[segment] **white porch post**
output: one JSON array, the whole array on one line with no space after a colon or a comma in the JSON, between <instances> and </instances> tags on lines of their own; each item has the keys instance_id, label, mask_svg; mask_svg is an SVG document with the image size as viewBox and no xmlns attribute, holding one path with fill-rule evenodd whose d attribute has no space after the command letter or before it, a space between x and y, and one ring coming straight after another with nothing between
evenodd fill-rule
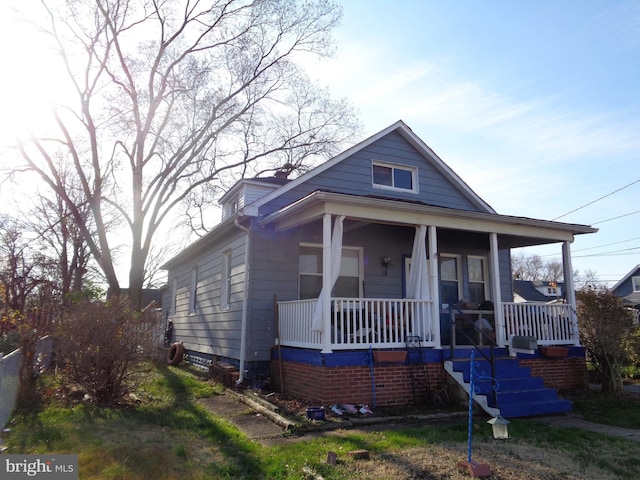
<instances>
[{"instance_id":1,"label":"white porch post","mask_svg":"<svg viewBox=\"0 0 640 480\"><path fill-rule=\"evenodd\" d=\"M491 290L493 293L494 313L497 345L500 347L506 346L508 341L505 334L506 330L502 305L500 279L499 256L497 233L490 233L490 268Z\"/></svg>"},{"instance_id":2,"label":"white porch post","mask_svg":"<svg viewBox=\"0 0 640 480\"><path fill-rule=\"evenodd\" d=\"M437 248L437 230L435 226L428 226L428 257L429 285L431 290L430 295L432 300L431 311L431 316L433 324L432 328L433 332L433 340L435 348L441 348L440 313L440 305L438 277Z\"/></svg>"},{"instance_id":3,"label":"white porch post","mask_svg":"<svg viewBox=\"0 0 640 480\"><path fill-rule=\"evenodd\" d=\"M322 320L323 328L321 341L322 349L321 353L331 353L331 327L330 323L331 309L331 240L332 233L331 224L331 214L323 214L323 264L322 291L326 293L322 295Z\"/></svg>"},{"instance_id":4,"label":"white porch post","mask_svg":"<svg viewBox=\"0 0 640 480\"><path fill-rule=\"evenodd\" d=\"M577 304L576 301L575 290L572 273L573 274L571 258L570 243L569 241L564 241L562 248L564 285L566 302L570 307L571 311L570 313L571 317L572 335L575 346L580 344L579 332L576 311Z\"/></svg>"}]
</instances>

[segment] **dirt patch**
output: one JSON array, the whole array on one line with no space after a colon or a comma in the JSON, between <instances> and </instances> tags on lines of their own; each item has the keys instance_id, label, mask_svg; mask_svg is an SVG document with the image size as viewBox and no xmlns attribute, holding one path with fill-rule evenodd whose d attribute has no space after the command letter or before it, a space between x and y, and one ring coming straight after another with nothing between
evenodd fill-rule
<instances>
[{"instance_id":1,"label":"dirt patch","mask_svg":"<svg viewBox=\"0 0 640 480\"><path fill-rule=\"evenodd\" d=\"M359 423L368 421L385 420L392 418L405 418L434 415L446 415L467 412L467 406L452 405L448 408L431 404L413 405L402 405L387 407L380 407L374 408L368 405L356 404L351 405L355 410L350 411L338 405L341 415L333 411L329 405L324 405L325 422L310 422L306 412L307 408L318 405L310 401L294 398L274 392L267 393L260 391L248 392L244 395L269 403L274 406L280 414L291 419L304 426L308 426L311 431L315 428L333 429L340 428L350 422Z\"/></svg>"},{"instance_id":2,"label":"dirt patch","mask_svg":"<svg viewBox=\"0 0 640 480\"><path fill-rule=\"evenodd\" d=\"M492 474L490 480L553 480L557 479L570 480L615 480L617 477L596 468L587 467L561 454L523 444L511 443L506 449L504 445L478 443L474 448L473 460L490 465ZM404 479L438 479L460 480L470 478L470 474L465 470L460 471L457 466L459 460L466 460L466 446L463 442L443 447L431 445L425 447L404 449L396 452L373 455L369 461L349 461L343 466L350 472L350 478L357 479L383 478Z\"/></svg>"}]
</instances>

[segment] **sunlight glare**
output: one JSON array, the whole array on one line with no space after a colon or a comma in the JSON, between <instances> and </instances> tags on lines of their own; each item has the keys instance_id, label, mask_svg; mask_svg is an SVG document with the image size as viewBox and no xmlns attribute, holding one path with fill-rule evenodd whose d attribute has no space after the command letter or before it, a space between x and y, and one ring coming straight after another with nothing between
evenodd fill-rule
<instances>
[{"instance_id":1,"label":"sunlight glare","mask_svg":"<svg viewBox=\"0 0 640 480\"><path fill-rule=\"evenodd\" d=\"M53 42L33 26L23 20L26 8L22 9L22 14L16 13L4 4L0 8L0 41L3 47L0 51L0 64L3 68L3 75L0 75L0 143L12 142L17 138L22 138L32 133L41 132L51 124L51 108L61 101L66 87L60 60L55 51Z\"/></svg>"}]
</instances>

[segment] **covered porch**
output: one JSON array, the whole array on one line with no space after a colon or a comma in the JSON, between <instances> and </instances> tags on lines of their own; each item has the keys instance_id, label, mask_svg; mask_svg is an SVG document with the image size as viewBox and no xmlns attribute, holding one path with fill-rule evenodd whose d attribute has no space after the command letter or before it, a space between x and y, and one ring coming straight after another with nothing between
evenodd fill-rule
<instances>
[{"instance_id":1,"label":"covered porch","mask_svg":"<svg viewBox=\"0 0 640 480\"><path fill-rule=\"evenodd\" d=\"M457 342L450 328L460 317L470 319L491 318L495 346L506 347L514 335L534 336L539 345L579 345L570 250L574 235L593 232L592 227L481 212L457 210L397 200L315 191L298 201L268 215L259 223L285 233L314 223L321 228L321 292L313 298L301 298L277 302L277 341L280 346L316 350L322 353L376 349L403 349L407 335L419 337L424 348L439 349ZM408 255L406 287L399 296L385 296L382 291L366 292L362 287L358 296L340 296L333 290L339 274L343 235L343 222L348 222L348 231L372 225L383 226L390 231L403 229L406 238L409 231L415 231L412 254ZM565 287L565 303L553 304L513 303L509 251L513 248L557 243L562 252ZM451 273L444 272L446 256L455 260L455 255L449 255L450 244L461 250L467 249L486 271L482 276L483 298L492 302L493 310L459 309L457 304L468 293L471 273L455 273L457 285L452 285ZM366 251L385 240L362 235L362 249ZM372 273L368 272L367 282L372 283Z\"/></svg>"}]
</instances>

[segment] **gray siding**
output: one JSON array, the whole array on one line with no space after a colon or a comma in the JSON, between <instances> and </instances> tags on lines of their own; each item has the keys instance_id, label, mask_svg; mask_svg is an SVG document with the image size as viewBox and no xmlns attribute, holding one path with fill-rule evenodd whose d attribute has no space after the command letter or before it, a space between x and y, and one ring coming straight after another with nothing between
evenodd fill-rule
<instances>
[{"instance_id":1,"label":"gray siding","mask_svg":"<svg viewBox=\"0 0 640 480\"><path fill-rule=\"evenodd\" d=\"M173 321L176 341L184 342L186 348L200 352L231 358L239 358L242 309L244 295L245 253L245 235L241 232L215 243L205 250L193 256L191 260L169 270L169 296L173 279L177 279L176 310L175 315L168 311L168 319ZM226 310L221 308L222 253L231 250L230 308ZM195 312L189 313L191 298L191 278L193 266L198 268L196 307ZM170 309L171 303L170 298L166 307Z\"/></svg>"},{"instance_id":2,"label":"gray siding","mask_svg":"<svg viewBox=\"0 0 640 480\"><path fill-rule=\"evenodd\" d=\"M640 276L640 269L638 269L628 276L628 278L615 289L614 294L620 296L624 296L632 294L633 290L632 277L636 276Z\"/></svg>"},{"instance_id":3,"label":"gray siding","mask_svg":"<svg viewBox=\"0 0 640 480\"><path fill-rule=\"evenodd\" d=\"M291 231L277 232L270 229L256 228L252 233L252 258L250 308L250 325L248 359L266 360L270 349L275 343L277 328L274 310L274 295L281 301L298 299L298 251L301 242L321 244L322 234L321 221ZM403 258L411 255L415 228L374 224L344 231L343 246L363 247L364 275L364 296L370 298L403 298ZM485 256L489 262L489 246L488 235L456 232L438 229L438 250L445 253L460 254L462 259L464 292L468 295L467 255ZM510 301L511 295L509 252L503 249L499 254L501 293L503 301ZM386 272L382 264L382 257L392 257L392 263Z\"/></svg>"},{"instance_id":4,"label":"gray siding","mask_svg":"<svg viewBox=\"0 0 640 480\"><path fill-rule=\"evenodd\" d=\"M359 151L330 168L310 178L302 184L284 193L279 197L261 208L261 214L268 214L303 197L316 190L322 190L355 195L376 196L411 201L418 201L429 205L453 208L469 211L479 211L477 207L453 184L426 159L397 133L393 132L378 141ZM372 187L372 162L375 160L418 168L419 193L386 190Z\"/></svg>"},{"instance_id":5,"label":"gray siding","mask_svg":"<svg viewBox=\"0 0 640 480\"><path fill-rule=\"evenodd\" d=\"M513 286L511 264L511 257L510 250L499 250L499 266L500 276L501 296L502 302L509 302L513 301Z\"/></svg>"}]
</instances>

